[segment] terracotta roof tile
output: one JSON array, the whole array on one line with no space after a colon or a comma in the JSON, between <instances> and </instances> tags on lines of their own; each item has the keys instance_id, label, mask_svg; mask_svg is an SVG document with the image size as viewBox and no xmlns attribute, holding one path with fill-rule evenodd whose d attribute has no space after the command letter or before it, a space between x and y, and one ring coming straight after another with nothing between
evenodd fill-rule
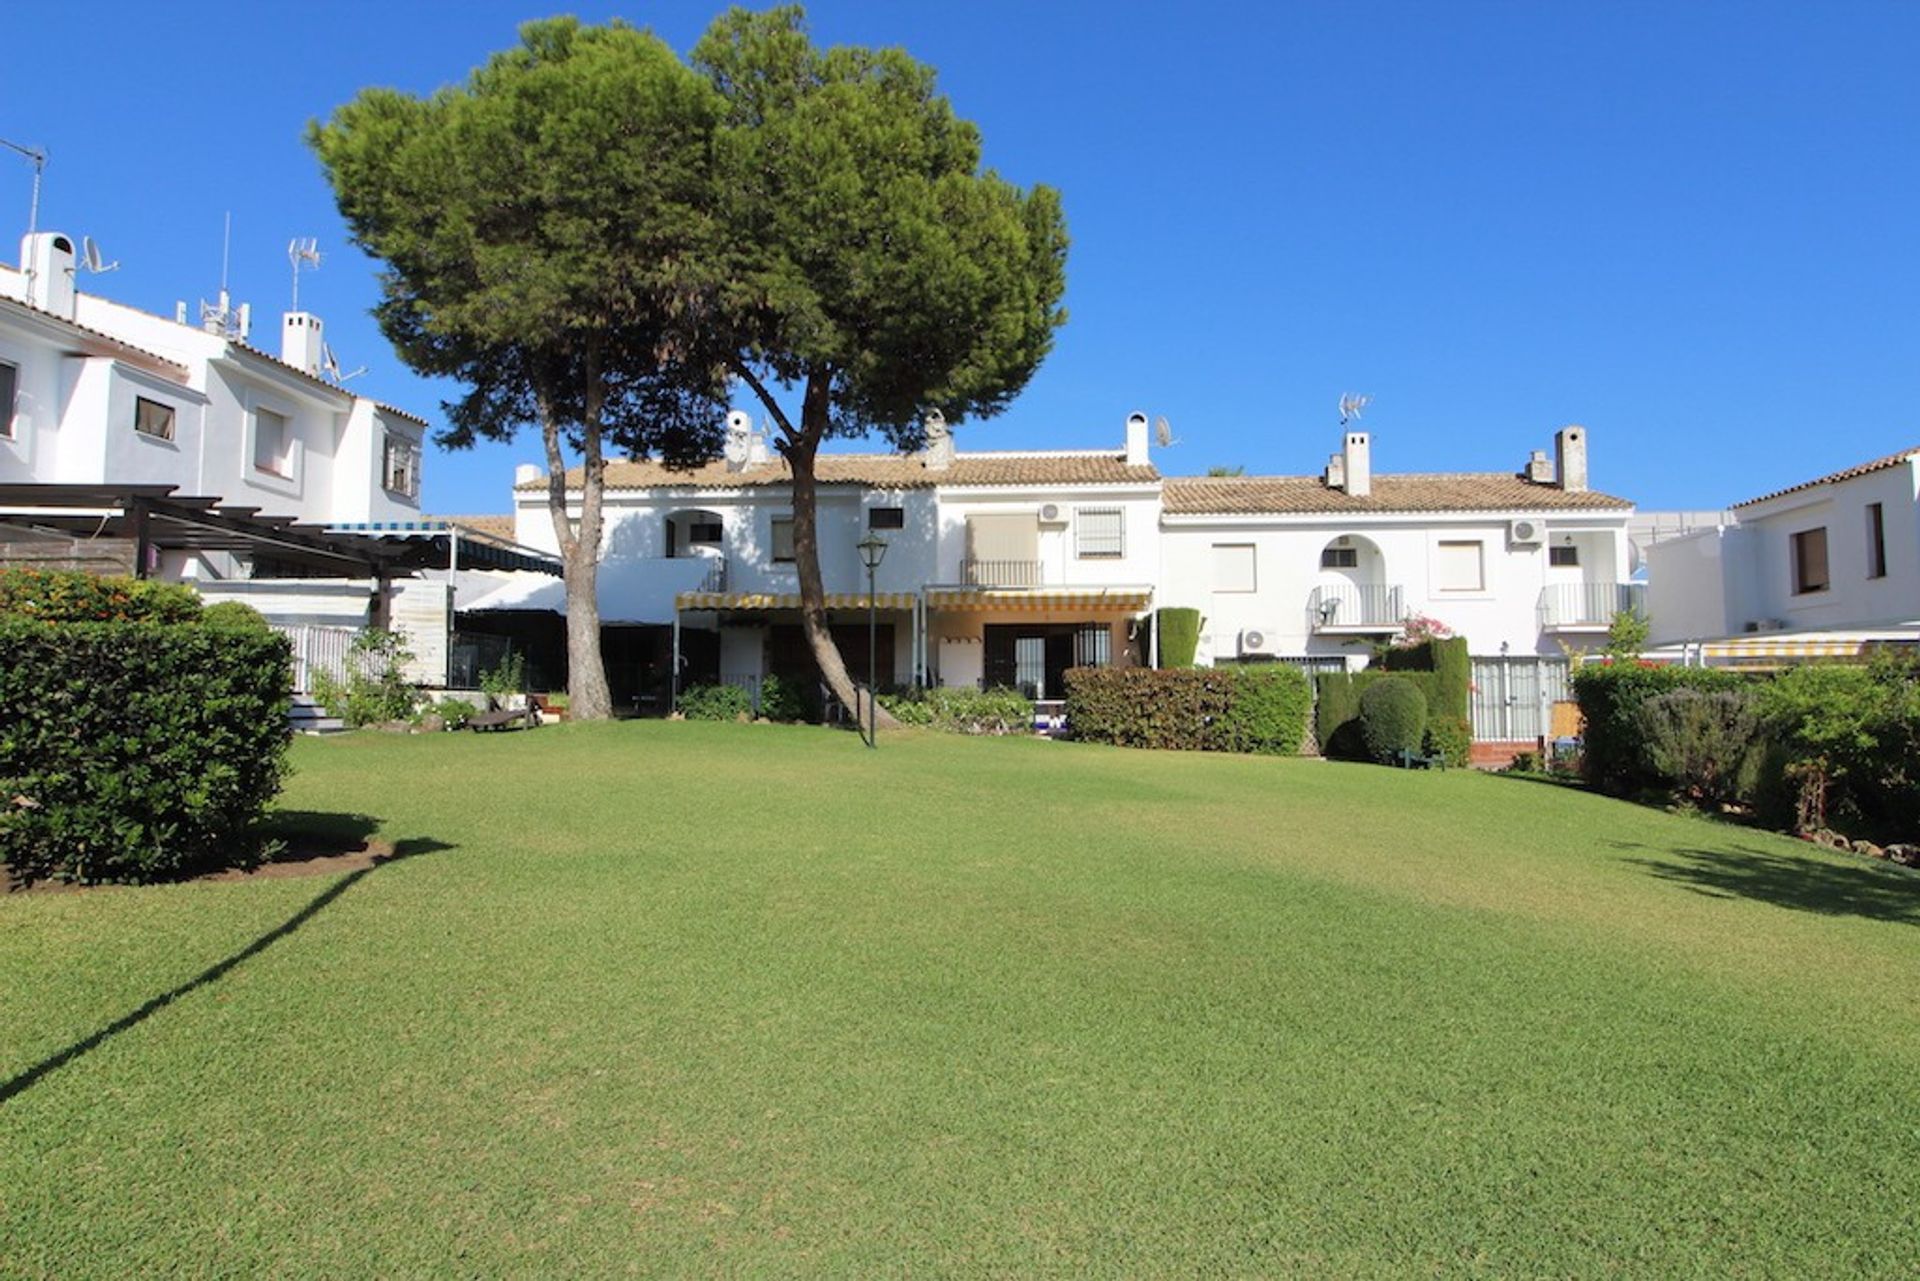
<instances>
[{"instance_id":1,"label":"terracotta roof tile","mask_svg":"<svg viewBox=\"0 0 1920 1281\"><path fill-rule=\"evenodd\" d=\"M1920 445L1912 448L1811 480L1799 483L1734 505L1736 509L1751 506L1790 494L1820 486L1844 481L1900 465L1920 455Z\"/></svg>"},{"instance_id":2,"label":"terracotta roof tile","mask_svg":"<svg viewBox=\"0 0 1920 1281\"><path fill-rule=\"evenodd\" d=\"M1630 501L1592 491L1567 493L1556 486L1536 483L1511 473L1442 473L1438 474L1387 474L1373 476L1370 496L1357 498L1327 486L1321 478L1310 476L1169 478L1164 489L1164 510L1169 514L1294 514L1390 512L1585 510L1624 510L1632 507Z\"/></svg>"},{"instance_id":3,"label":"terracotta roof tile","mask_svg":"<svg viewBox=\"0 0 1920 1281\"><path fill-rule=\"evenodd\" d=\"M516 519L512 514L483 514L479 515L458 515L434 518L454 524L461 529L510 542L515 541Z\"/></svg>"},{"instance_id":4,"label":"terracotta roof tile","mask_svg":"<svg viewBox=\"0 0 1920 1281\"><path fill-rule=\"evenodd\" d=\"M1005 454L959 454L946 469L928 469L919 456L895 454L820 454L815 475L821 485L847 484L881 488L929 488L937 486L1152 484L1161 478L1151 465L1128 465L1120 453L1013 453ZM791 474L784 458L733 472L718 460L680 471L651 460L611 462L606 469L606 487L610 490L674 487L716 489L747 488L790 484ZM522 491L543 488L545 477L516 486ZM581 483L578 468L567 474L570 487Z\"/></svg>"}]
</instances>

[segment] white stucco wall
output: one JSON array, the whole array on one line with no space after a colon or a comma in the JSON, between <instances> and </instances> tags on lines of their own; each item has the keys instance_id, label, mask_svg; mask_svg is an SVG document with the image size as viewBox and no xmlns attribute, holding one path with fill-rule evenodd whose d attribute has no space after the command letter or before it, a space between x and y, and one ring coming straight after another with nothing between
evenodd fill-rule
<instances>
[{"instance_id":1,"label":"white stucco wall","mask_svg":"<svg viewBox=\"0 0 1920 1281\"><path fill-rule=\"evenodd\" d=\"M1625 512L1550 518L1537 513L1368 515L1337 523L1325 517L1166 516L1158 600L1161 605L1198 608L1205 616L1206 651L1214 660L1235 656L1241 632L1254 628L1274 635L1278 654L1298 656L1350 656L1366 653L1366 637L1314 630L1308 604L1316 587L1355 583L1400 589L1402 609L1436 619L1467 638L1474 654L1512 653L1558 655L1560 638L1581 645L1584 636L1543 632L1539 613L1542 588L1555 583L1616 583L1626 579ZM1436 567L1441 542L1479 542L1482 550L1482 583L1479 591L1442 588ZM1216 545L1252 546L1256 584L1253 591L1224 591L1216 580ZM1320 553L1342 535L1348 537L1360 563L1355 569L1322 570ZM1509 522L1522 515L1542 522L1547 536L1539 544L1513 545L1508 540ZM1579 567L1551 567L1547 547L1570 538L1581 547Z\"/></svg>"}]
</instances>

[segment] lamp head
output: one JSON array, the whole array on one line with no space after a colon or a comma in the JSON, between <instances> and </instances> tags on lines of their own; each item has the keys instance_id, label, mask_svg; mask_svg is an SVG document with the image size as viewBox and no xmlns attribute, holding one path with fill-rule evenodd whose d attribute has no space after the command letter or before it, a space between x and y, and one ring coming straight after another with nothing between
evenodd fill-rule
<instances>
[{"instance_id":1,"label":"lamp head","mask_svg":"<svg viewBox=\"0 0 1920 1281\"><path fill-rule=\"evenodd\" d=\"M887 542L876 534L870 533L856 545L860 553L863 564L869 571L877 570L883 559L888 546Z\"/></svg>"}]
</instances>

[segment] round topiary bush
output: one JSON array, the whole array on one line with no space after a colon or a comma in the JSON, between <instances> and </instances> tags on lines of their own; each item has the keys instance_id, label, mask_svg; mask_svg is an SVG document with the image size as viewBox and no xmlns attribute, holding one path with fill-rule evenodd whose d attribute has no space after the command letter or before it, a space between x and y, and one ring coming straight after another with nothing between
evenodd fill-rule
<instances>
[{"instance_id":1,"label":"round topiary bush","mask_svg":"<svg viewBox=\"0 0 1920 1281\"><path fill-rule=\"evenodd\" d=\"M1428 715L1425 696L1414 682L1397 677L1387 677L1369 685L1360 699L1361 734L1368 753L1373 760L1384 763L1392 760L1403 750L1420 752Z\"/></svg>"},{"instance_id":2,"label":"round topiary bush","mask_svg":"<svg viewBox=\"0 0 1920 1281\"><path fill-rule=\"evenodd\" d=\"M271 629L266 617L253 606L241 601L221 601L205 606L200 615L201 625L212 628L223 628L250 631L267 631Z\"/></svg>"}]
</instances>

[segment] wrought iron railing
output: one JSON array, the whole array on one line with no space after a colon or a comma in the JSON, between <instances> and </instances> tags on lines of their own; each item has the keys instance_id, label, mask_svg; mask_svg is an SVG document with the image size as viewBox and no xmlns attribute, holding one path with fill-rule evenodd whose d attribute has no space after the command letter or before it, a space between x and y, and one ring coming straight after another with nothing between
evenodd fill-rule
<instances>
[{"instance_id":1,"label":"wrought iron railing","mask_svg":"<svg viewBox=\"0 0 1920 1281\"><path fill-rule=\"evenodd\" d=\"M1629 608L1645 613L1645 587L1639 584L1604 582L1549 584L1542 589L1538 602L1539 625L1544 629L1575 627L1609 627L1619 613Z\"/></svg>"},{"instance_id":2,"label":"wrought iron railing","mask_svg":"<svg viewBox=\"0 0 1920 1281\"><path fill-rule=\"evenodd\" d=\"M1367 628L1391 629L1398 626L1406 616L1403 590L1400 586L1347 584L1317 586L1310 595L1307 610L1309 627L1315 631Z\"/></svg>"},{"instance_id":3,"label":"wrought iron railing","mask_svg":"<svg viewBox=\"0 0 1920 1281\"><path fill-rule=\"evenodd\" d=\"M702 592L719 593L727 591L728 571L728 563L726 557L706 557L710 564L697 590Z\"/></svg>"},{"instance_id":4,"label":"wrought iron railing","mask_svg":"<svg viewBox=\"0 0 1920 1281\"><path fill-rule=\"evenodd\" d=\"M985 587L1035 587L1043 584L1042 563L1036 560L984 560L968 559L961 562L961 582L971 585Z\"/></svg>"}]
</instances>

